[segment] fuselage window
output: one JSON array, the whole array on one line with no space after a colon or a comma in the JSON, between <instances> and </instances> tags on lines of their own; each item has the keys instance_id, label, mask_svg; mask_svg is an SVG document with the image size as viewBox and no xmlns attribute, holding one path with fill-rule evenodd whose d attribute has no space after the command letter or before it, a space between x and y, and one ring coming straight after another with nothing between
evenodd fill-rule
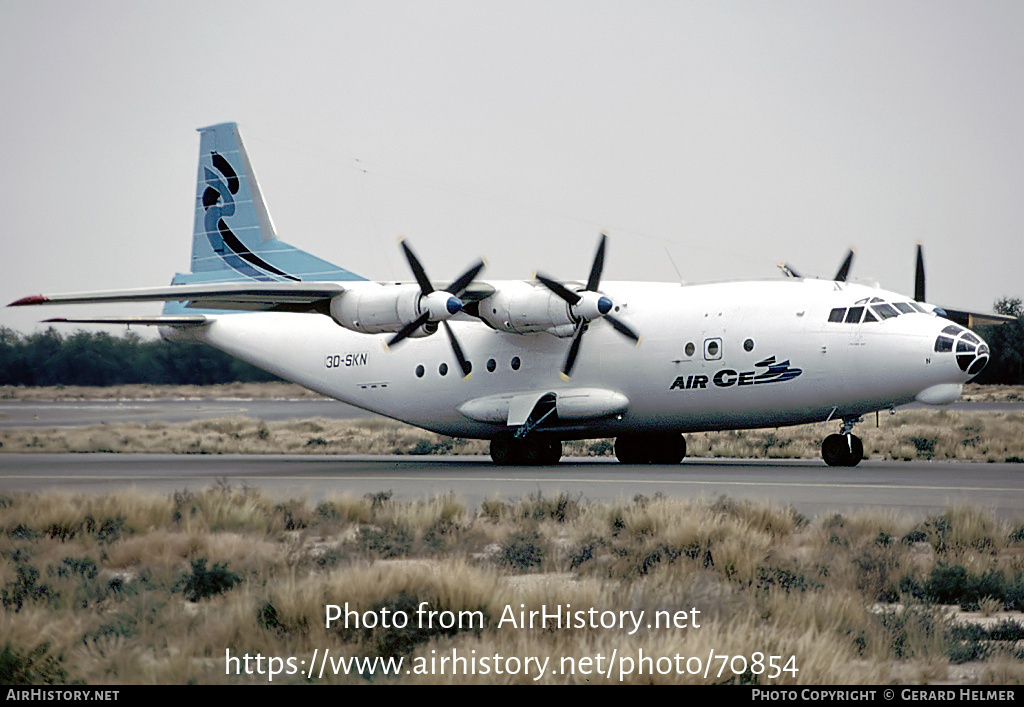
<instances>
[{"instance_id":1,"label":"fuselage window","mask_svg":"<svg viewBox=\"0 0 1024 707\"><path fill-rule=\"evenodd\" d=\"M439 367L439 372L441 376L443 376L447 375L448 370L448 366L447 363L441 363Z\"/></svg>"},{"instance_id":2,"label":"fuselage window","mask_svg":"<svg viewBox=\"0 0 1024 707\"><path fill-rule=\"evenodd\" d=\"M710 360L717 360L721 358L721 347L719 339L709 339L705 341L705 359Z\"/></svg>"},{"instance_id":3,"label":"fuselage window","mask_svg":"<svg viewBox=\"0 0 1024 707\"><path fill-rule=\"evenodd\" d=\"M423 377L425 373L425 369L423 365L418 365L415 370L415 373L418 378L422 378Z\"/></svg>"},{"instance_id":4,"label":"fuselage window","mask_svg":"<svg viewBox=\"0 0 1024 707\"><path fill-rule=\"evenodd\" d=\"M831 310L828 321L831 322L839 323L843 322L846 310L845 308L835 308Z\"/></svg>"},{"instance_id":5,"label":"fuselage window","mask_svg":"<svg viewBox=\"0 0 1024 707\"><path fill-rule=\"evenodd\" d=\"M864 310L864 307L860 306L858 307L852 307L848 310L845 321L847 323L858 323L860 320Z\"/></svg>"},{"instance_id":6,"label":"fuselage window","mask_svg":"<svg viewBox=\"0 0 1024 707\"><path fill-rule=\"evenodd\" d=\"M521 363L519 357L513 357L511 360L511 368L514 370L519 370Z\"/></svg>"},{"instance_id":7,"label":"fuselage window","mask_svg":"<svg viewBox=\"0 0 1024 707\"><path fill-rule=\"evenodd\" d=\"M749 352L753 350L754 346L754 341L748 338L744 342L743 347L745 351Z\"/></svg>"},{"instance_id":8,"label":"fuselage window","mask_svg":"<svg viewBox=\"0 0 1024 707\"><path fill-rule=\"evenodd\" d=\"M695 346L693 342L688 342L685 347L684 351L686 356L690 357L694 355L695 351Z\"/></svg>"},{"instance_id":9,"label":"fuselage window","mask_svg":"<svg viewBox=\"0 0 1024 707\"><path fill-rule=\"evenodd\" d=\"M492 358L487 361L486 367L488 371L493 373L496 369L496 361Z\"/></svg>"},{"instance_id":10,"label":"fuselage window","mask_svg":"<svg viewBox=\"0 0 1024 707\"><path fill-rule=\"evenodd\" d=\"M899 316L900 313L891 305L884 303L876 305L874 305L873 309L878 316L883 320L894 317Z\"/></svg>"}]
</instances>

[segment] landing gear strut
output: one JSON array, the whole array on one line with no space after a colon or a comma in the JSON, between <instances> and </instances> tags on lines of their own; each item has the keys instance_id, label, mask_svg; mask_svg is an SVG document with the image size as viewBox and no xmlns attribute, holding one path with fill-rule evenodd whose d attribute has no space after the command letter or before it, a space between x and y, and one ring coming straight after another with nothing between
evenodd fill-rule
<instances>
[{"instance_id":1,"label":"landing gear strut","mask_svg":"<svg viewBox=\"0 0 1024 707\"><path fill-rule=\"evenodd\" d=\"M494 463L500 465L523 465L536 466L557 464L562 456L562 446L560 441L536 436L529 436L522 438L517 438L511 434L505 434L490 440L490 454Z\"/></svg>"},{"instance_id":2,"label":"landing gear strut","mask_svg":"<svg viewBox=\"0 0 1024 707\"><path fill-rule=\"evenodd\" d=\"M626 464L660 464L669 465L681 463L686 454L686 440L681 434L675 433L646 435L622 435L617 438L615 444L615 455L620 462Z\"/></svg>"},{"instance_id":3,"label":"landing gear strut","mask_svg":"<svg viewBox=\"0 0 1024 707\"><path fill-rule=\"evenodd\" d=\"M861 421L860 418L844 419L840 433L827 436L822 443L822 458L829 466L854 467L863 459L863 441L857 436L852 434L853 425Z\"/></svg>"}]
</instances>

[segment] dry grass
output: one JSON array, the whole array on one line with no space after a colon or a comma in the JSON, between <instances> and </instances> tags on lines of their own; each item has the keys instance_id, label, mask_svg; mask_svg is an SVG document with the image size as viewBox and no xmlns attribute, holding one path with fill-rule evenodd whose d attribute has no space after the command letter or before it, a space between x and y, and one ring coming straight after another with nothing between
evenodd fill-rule
<instances>
[{"instance_id":1,"label":"dry grass","mask_svg":"<svg viewBox=\"0 0 1024 707\"><path fill-rule=\"evenodd\" d=\"M638 497L630 504L606 504L535 494L511 503L492 498L473 510L452 494L421 502L396 503L388 493L334 498L314 506L302 501L275 502L253 488L220 486L163 497L130 493L89 497L52 494L0 496L0 649L13 672L0 680L102 684L268 683L268 674L227 673L226 654L296 659L292 671L284 661L274 683L533 683L538 670L525 668L526 657L549 662L541 683L652 683L863 684L936 682L999 684L1024 680L1021 651L1008 631L1024 632L1019 595L1024 593L1024 527L963 506L917 522L877 511L807 520L791 509L734 500L693 501ZM310 680L298 664L326 651L333 657L399 658L423 670L397 676L326 673ZM508 618L561 607L605 617L644 611L642 625L524 626ZM952 568L961 582L984 578L1003 595L979 597L974 613L954 615L927 595L948 590ZM519 669L483 671L441 674L440 658L518 659ZM964 615L1004 632L980 637L963 633ZM325 625L328 605L350 610L350 621ZM416 618L419 609L436 612L437 625L427 626ZM718 655L708 677L692 661ZM384 617L407 616L405 627L384 627ZM769 679L770 655L781 669ZM653 627L655 616L678 623Z\"/></svg>"},{"instance_id":2,"label":"dry grass","mask_svg":"<svg viewBox=\"0 0 1024 707\"><path fill-rule=\"evenodd\" d=\"M278 399L321 398L324 397L299 385L285 382L266 383L239 383L205 386L126 385L103 387L69 386L42 387L0 386L0 399L25 400L115 400L160 399ZM1024 386L966 384L961 397L962 401L989 402L1024 402Z\"/></svg>"},{"instance_id":3,"label":"dry grass","mask_svg":"<svg viewBox=\"0 0 1024 707\"><path fill-rule=\"evenodd\" d=\"M101 424L71 427L0 428L0 452L113 452L205 454L247 453L258 454L488 454L488 445L484 441L445 437L382 418L358 420L310 419L268 423L243 416L172 425L164 422ZM859 429L869 458L908 460L967 460L995 462L1024 460L1024 412L981 412L922 409L878 416L878 425L869 417ZM687 434L688 456L736 458L819 458L822 438L836 431L836 424L817 424L783 428ZM293 384L270 383L196 387L123 386L108 388L0 388L1 398L33 400L76 399L166 399L296 398L320 396ZM1024 387L968 385L963 396L966 400L1024 401ZM614 453L610 439L567 441L563 446L565 456L602 456Z\"/></svg>"}]
</instances>

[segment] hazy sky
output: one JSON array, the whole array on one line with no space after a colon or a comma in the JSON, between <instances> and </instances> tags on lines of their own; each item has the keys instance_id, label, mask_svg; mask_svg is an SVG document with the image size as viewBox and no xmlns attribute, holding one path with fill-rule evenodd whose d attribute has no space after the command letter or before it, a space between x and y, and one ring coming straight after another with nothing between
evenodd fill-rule
<instances>
[{"instance_id":1,"label":"hazy sky","mask_svg":"<svg viewBox=\"0 0 1024 707\"><path fill-rule=\"evenodd\" d=\"M225 121L238 122L281 238L371 279L410 279L396 241L407 236L433 279L447 280L481 255L489 262L484 278L528 278L538 268L562 278L585 278L600 230L611 236L605 279L691 281L778 276L783 259L810 275L832 276L850 245L858 252L852 276L912 293L915 243L924 241L930 302L987 311L998 296L1024 294L1024 2L1008 1L718 1L310 2L120 2L0 0L0 210L4 247L0 295L3 304L28 294L168 284L173 272L188 268L199 126ZM0 309L0 324L29 332L43 315L123 312L110 308Z\"/></svg>"}]
</instances>

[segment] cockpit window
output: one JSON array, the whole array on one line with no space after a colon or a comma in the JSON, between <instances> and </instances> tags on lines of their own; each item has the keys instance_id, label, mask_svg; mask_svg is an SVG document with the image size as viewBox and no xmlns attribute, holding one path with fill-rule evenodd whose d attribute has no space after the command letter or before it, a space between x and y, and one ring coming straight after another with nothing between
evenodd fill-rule
<instances>
[{"instance_id":1,"label":"cockpit window","mask_svg":"<svg viewBox=\"0 0 1024 707\"><path fill-rule=\"evenodd\" d=\"M951 352L953 348L953 339L943 336L939 336L936 341L935 346L935 351L940 353L945 352Z\"/></svg>"},{"instance_id":2,"label":"cockpit window","mask_svg":"<svg viewBox=\"0 0 1024 707\"><path fill-rule=\"evenodd\" d=\"M898 316L900 314L893 306L886 303L873 305L873 308L876 313L882 320Z\"/></svg>"},{"instance_id":3,"label":"cockpit window","mask_svg":"<svg viewBox=\"0 0 1024 707\"><path fill-rule=\"evenodd\" d=\"M917 302L887 302L883 298L875 296L870 298L863 298L855 302L855 306L848 308L835 308L830 311L828 321L834 323L860 323L863 316L863 322L876 322L900 316L901 314L924 313L930 312ZM955 331L946 331L952 336L956 337L960 330L956 329Z\"/></svg>"}]
</instances>

